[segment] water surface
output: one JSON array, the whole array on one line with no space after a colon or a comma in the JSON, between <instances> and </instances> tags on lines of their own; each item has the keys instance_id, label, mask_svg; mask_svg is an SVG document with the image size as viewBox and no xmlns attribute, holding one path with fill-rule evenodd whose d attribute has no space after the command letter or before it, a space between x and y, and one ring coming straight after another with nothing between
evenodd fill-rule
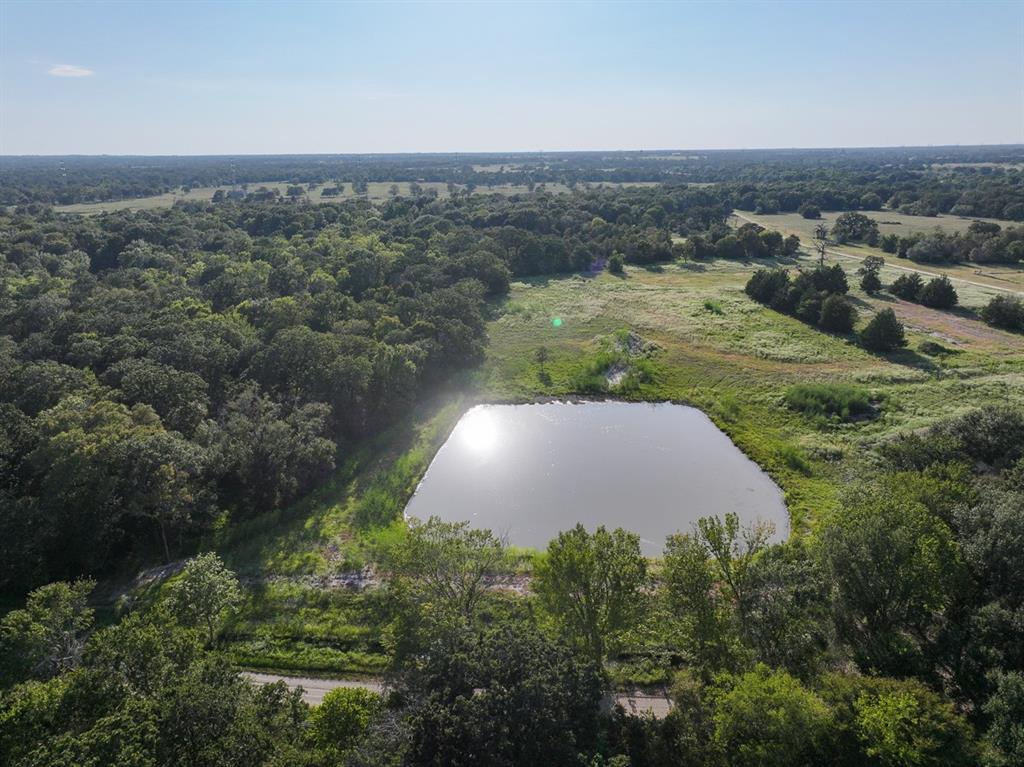
<instances>
[{"instance_id":1,"label":"water surface","mask_svg":"<svg viewBox=\"0 0 1024 767\"><path fill-rule=\"evenodd\" d=\"M645 555L661 555L666 535L690 531L698 517L736 512L744 523L758 518L775 523L777 541L788 535L788 517L781 492L768 475L742 453L699 409L673 404L602 402L475 406L464 415L433 460L405 512L422 520L434 515L448 521L469 521L474 527L490 529L516 546L545 548L550 539L581 521L591 531L599 525L626 528L640 535Z\"/></svg>"}]
</instances>

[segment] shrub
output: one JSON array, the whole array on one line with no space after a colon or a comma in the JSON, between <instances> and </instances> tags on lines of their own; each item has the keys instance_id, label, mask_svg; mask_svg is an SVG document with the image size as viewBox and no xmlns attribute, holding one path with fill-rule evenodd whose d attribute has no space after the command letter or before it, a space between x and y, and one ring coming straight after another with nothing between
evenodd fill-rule
<instances>
[{"instance_id":1,"label":"shrub","mask_svg":"<svg viewBox=\"0 0 1024 767\"><path fill-rule=\"evenodd\" d=\"M790 388L785 395L785 400L788 407L809 415L825 417L838 417L846 421L854 416L872 413L872 407L867 390L855 386L840 384L799 384Z\"/></svg>"},{"instance_id":2,"label":"shrub","mask_svg":"<svg viewBox=\"0 0 1024 767\"><path fill-rule=\"evenodd\" d=\"M989 325L1015 331L1024 330L1024 301L1019 297L1014 295L1002 294L993 297L987 305L981 309L980 315L983 321Z\"/></svg>"},{"instance_id":3,"label":"shrub","mask_svg":"<svg viewBox=\"0 0 1024 767\"><path fill-rule=\"evenodd\" d=\"M379 695L367 689L342 687L329 691L324 697L322 703L310 712L309 736L317 747L327 752L336 754L345 750L356 743L365 732L372 719L381 708L382 701Z\"/></svg>"},{"instance_id":4,"label":"shrub","mask_svg":"<svg viewBox=\"0 0 1024 767\"><path fill-rule=\"evenodd\" d=\"M903 325L897 319L892 309L885 309L876 314L860 334L861 345L872 351L885 352L907 345Z\"/></svg>"},{"instance_id":5,"label":"shrub","mask_svg":"<svg viewBox=\"0 0 1024 767\"><path fill-rule=\"evenodd\" d=\"M705 310L717 315L721 315L724 313L719 301L710 299L706 299L703 304Z\"/></svg>"},{"instance_id":6,"label":"shrub","mask_svg":"<svg viewBox=\"0 0 1024 767\"><path fill-rule=\"evenodd\" d=\"M918 300L924 305L932 308L947 309L951 308L958 303L958 297L956 291L948 277L944 275L933 279L926 284L919 293Z\"/></svg>"},{"instance_id":7,"label":"shrub","mask_svg":"<svg viewBox=\"0 0 1024 767\"><path fill-rule=\"evenodd\" d=\"M821 212L819 207L810 203L805 203L799 207L798 211L803 218L814 220L821 218Z\"/></svg>"},{"instance_id":8,"label":"shrub","mask_svg":"<svg viewBox=\"0 0 1024 767\"><path fill-rule=\"evenodd\" d=\"M622 274L624 270L624 259L621 253L616 252L608 259L608 271L613 274Z\"/></svg>"},{"instance_id":9,"label":"shrub","mask_svg":"<svg viewBox=\"0 0 1024 767\"><path fill-rule=\"evenodd\" d=\"M828 331L839 333L847 333L852 331L858 316L857 310L843 295L831 295L822 302L818 322L819 326Z\"/></svg>"},{"instance_id":10,"label":"shrub","mask_svg":"<svg viewBox=\"0 0 1024 767\"><path fill-rule=\"evenodd\" d=\"M782 269L758 269L750 278L745 287L746 294L755 301L767 305L771 305L776 296L784 293L788 290L790 282L788 273Z\"/></svg>"},{"instance_id":11,"label":"shrub","mask_svg":"<svg viewBox=\"0 0 1024 767\"><path fill-rule=\"evenodd\" d=\"M898 252L899 244L899 236L895 234L886 234L880 238L880 248L887 253L894 254Z\"/></svg>"},{"instance_id":12,"label":"shrub","mask_svg":"<svg viewBox=\"0 0 1024 767\"><path fill-rule=\"evenodd\" d=\"M728 235L717 241L715 246L716 256L720 258L738 260L743 259L745 256L743 245L737 237L733 235Z\"/></svg>"},{"instance_id":13,"label":"shrub","mask_svg":"<svg viewBox=\"0 0 1024 767\"><path fill-rule=\"evenodd\" d=\"M916 272L912 272L901 275L890 286L889 291L894 295L903 299L913 301L917 301L920 294L924 286L923 280L920 274Z\"/></svg>"}]
</instances>

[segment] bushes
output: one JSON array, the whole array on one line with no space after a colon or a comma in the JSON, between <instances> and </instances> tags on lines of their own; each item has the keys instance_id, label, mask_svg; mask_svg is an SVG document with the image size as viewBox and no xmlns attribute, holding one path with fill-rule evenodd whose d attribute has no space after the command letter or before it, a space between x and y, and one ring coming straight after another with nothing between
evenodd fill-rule
<instances>
[{"instance_id":1,"label":"bushes","mask_svg":"<svg viewBox=\"0 0 1024 767\"><path fill-rule=\"evenodd\" d=\"M944 275L933 279L924 286L918 297L920 303L931 308L946 309L953 308L958 302L957 292L948 278Z\"/></svg>"},{"instance_id":2,"label":"bushes","mask_svg":"<svg viewBox=\"0 0 1024 767\"><path fill-rule=\"evenodd\" d=\"M330 691L324 696L322 703L311 711L309 720L308 735L311 741L320 749L335 757L339 757L346 750L357 743L366 731L374 717L382 707L382 699L378 694L366 689L356 687L348 688L341 687Z\"/></svg>"},{"instance_id":3,"label":"bushes","mask_svg":"<svg viewBox=\"0 0 1024 767\"><path fill-rule=\"evenodd\" d=\"M944 275L932 279L926 284L919 273L913 272L899 276L891 285L889 291L894 295L905 300L920 303L931 308L948 309L958 304L958 295L949 278Z\"/></svg>"},{"instance_id":4,"label":"bushes","mask_svg":"<svg viewBox=\"0 0 1024 767\"><path fill-rule=\"evenodd\" d=\"M788 272L783 269L759 269L749 279L744 289L748 296L759 303L766 305L770 305L776 296L784 293L788 290L790 283Z\"/></svg>"},{"instance_id":5,"label":"bushes","mask_svg":"<svg viewBox=\"0 0 1024 767\"><path fill-rule=\"evenodd\" d=\"M987 305L981 309L980 316L984 322L992 326L1014 331L1024 331L1024 302L1018 296L1006 294L994 296Z\"/></svg>"},{"instance_id":6,"label":"bushes","mask_svg":"<svg viewBox=\"0 0 1024 767\"><path fill-rule=\"evenodd\" d=\"M897 319L892 309L884 309L877 314L860 333L861 344L868 350L879 352L887 352L906 345L903 325Z\"/></svg>"},{"instance_id":7,"label":"bushes","mask_svg":"<svg viewBox=\"0 0 1024 767\"><path fill-rule=\"evenodd\" d=\"M787 271L780 269L761 269L754 273L745 285L745 292L753 299L777 311L795 316L802 321L832 332L846 333L852 330L857 318L857 311L844 296L848 289L846 277L841 267L837 265L831 267L819 267L809 272L800 272L792 282Z\"/></svg>"},{"instance_id":8,"label":"bushes","mask_svg":"<svg viewBox=\"0 0 1024 767\"><path fill-rule=\"evenodd\" d=\"M785 400L788 407L806 414L826 418L836 418L847 420L860 415L871 414L873 408L867 391L855 386L840 384L799 384L790 388L785 395Z\"/></svg>"},{"instance_id":9,"label":"bushes","mask_svg":"<svg viewBox=\"0 0 1024 767\"><path fill-rule=\"evenodd\" d=\"M919 273L914 272L904 274L899 277L890 285L889 292L898 297L907 300L916 302L924 286L922 277Z\"/></svg>"},{"instance_id":10,"label":"bushes","mask_svg":"<svg viewBox=\"0 0 1024 767\"><path fill-rule=\"evenodd\" d=\"M839 333L848 333L852 331L858 317L858 313L851 303L842 295L834 294L827 297L822 303L818 323L820 327L830 332Z\"/></svg>"}]
</instances>

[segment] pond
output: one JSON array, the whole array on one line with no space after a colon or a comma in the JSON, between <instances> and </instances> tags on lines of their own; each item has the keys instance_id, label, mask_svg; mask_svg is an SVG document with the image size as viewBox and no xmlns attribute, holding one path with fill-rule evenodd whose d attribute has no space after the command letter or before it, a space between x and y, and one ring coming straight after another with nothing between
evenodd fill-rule
<instances>
[{"instance_id":1,"label":"pond","mask_svg":"<svg viewBox=\"0 0 1024 767\"><path fill-rule=\"evenodd\" d=\"M435 457L407 507L406 514L425 520L433 515L448 521L469 521L473 527L490 529L513 545L541 549L560 532L582 522L587 529L623 527L639 535L645 555L660 556L667 534L691 531L698 517L736 512L744 524L759 518L775 524L775 541L788 535L788 513L779 487L697 408L665 403L557 402L523 405L483 405L472 408L461 419Z\"/></svg>"}]
</instances>

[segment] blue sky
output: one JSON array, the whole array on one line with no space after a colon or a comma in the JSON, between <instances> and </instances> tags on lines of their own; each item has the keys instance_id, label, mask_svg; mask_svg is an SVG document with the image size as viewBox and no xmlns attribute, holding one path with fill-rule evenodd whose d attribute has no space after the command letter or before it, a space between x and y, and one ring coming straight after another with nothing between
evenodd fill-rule
<instances>
[{"instance_id":1,"label":"blue sky","mask_svg":"<svg viewBox=\"0 0 1024 767\"><path fill-rule=\"evenodd\" d=\"M377 4L241 2L115 3L1 2L0 7L0 154L199 154L859 146L962 143L1024 143L1024 2L916 3L661 3Z\"/></svg>"}]
</instances>

